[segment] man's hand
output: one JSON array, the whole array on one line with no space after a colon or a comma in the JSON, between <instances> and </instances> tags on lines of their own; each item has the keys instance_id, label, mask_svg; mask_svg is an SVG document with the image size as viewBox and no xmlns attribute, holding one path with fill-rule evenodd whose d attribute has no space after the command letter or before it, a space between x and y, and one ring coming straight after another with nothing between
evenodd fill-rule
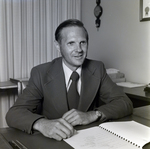
<instances>
[{"instance_id":1,"label":"man's hand","mask_svg":"<svg viewBox=\"0 0 150 149\"><path fill-rule=\"evenodd\" d=\"M69 111L64 114L62 118L64 119L73 126L80 125L85 125L93 122L97 120L96 112L95 111L83 112L79 111L75 109L73 109Z\"/></svg>"},{"instance_id":2,"label":"man's hand","mask_svg":"<svg viewBox=\"0 0 150 149\"><path fill-rule=\"evenodd\" d=\"M37 130L43 134L44 136L55 139L59 141L63 139L68 138L75 134L76 132L71 124L70 124L65 120L61 118L62 119L51 120L45 119L43 118L38 120L34 123L33 128L35 130Z\"/></svg>"}]
</instances>

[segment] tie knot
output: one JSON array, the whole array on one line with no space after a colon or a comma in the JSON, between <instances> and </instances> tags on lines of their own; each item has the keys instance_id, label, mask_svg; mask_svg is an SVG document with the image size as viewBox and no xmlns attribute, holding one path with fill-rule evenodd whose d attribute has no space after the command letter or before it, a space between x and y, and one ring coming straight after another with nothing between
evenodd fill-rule
<instances>
[{"instance_id":1,"label":"tie knot","mask_svg":"<svg viewBox=\"0 0 150 149\"><path fill-rule=\"evenodd\" d=\"M79 74L75 71L74 70L70 78L73 80L71 81L77 81L79 78Z\"/></svg>"}]
</instances>

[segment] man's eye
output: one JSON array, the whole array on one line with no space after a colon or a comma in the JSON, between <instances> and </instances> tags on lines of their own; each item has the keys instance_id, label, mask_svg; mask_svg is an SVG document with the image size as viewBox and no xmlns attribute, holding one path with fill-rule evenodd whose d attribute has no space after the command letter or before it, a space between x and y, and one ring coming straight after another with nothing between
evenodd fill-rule
<instances>
[{"instance_id":1,"label":"man's eye","mask_svg":"<svg viewBox=\"0 0 150 149\"><path fill-rule=\"evenodd\" d=\"M69 42L68 45L70 45L70 46L74 44L74 42Z\"/></svg>"},{"instance_id":2,"label":"man's eye","mask_svg":"<svg viewBox=\"0 0 150 149\"><path fill-rule=\"evenodd\" d=\"M84 45L86 44L86 41L82 41L81 44Z\"/></svg>"}]
</instances>

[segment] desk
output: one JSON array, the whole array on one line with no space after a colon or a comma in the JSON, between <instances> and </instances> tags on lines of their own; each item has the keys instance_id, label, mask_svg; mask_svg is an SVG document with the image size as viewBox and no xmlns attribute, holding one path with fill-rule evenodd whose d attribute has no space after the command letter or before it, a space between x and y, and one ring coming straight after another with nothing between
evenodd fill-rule
<instances>
[{"instance_id":1,"label":"desk","mask_svg":"<svg viewBox=\"0 0 150 149\"><path fill-rule=\"evenodd\" d=\"M126 94L131 100L133 102L133 106L134 108L144 106L146 105L150 105L150 93L145 92L144 89L146 87L141 87L129 88L123 87L123 90Z\"/></svg>"},{"instance_id":2,"label":"desk","mask_svg":"<svg viewBox=\"0 0 150 149\"><path fill-rule=\"evenodd\" d=\"M10 81L5 81L7 82L0 82L0 92L3 92L9 89L17 89L18 88L17 84L14 83Z\"/></svg>"},{"instance_id":3,"label":"desk","mask_svg":"<svg viewBox=\"0 0 150 149\"><path fill-rule=\"evenodd\" d=\"M145 106L136 108L134 108L133 113L133 115L143 118L148 120L148 121L150 125L150 105Z\"/></svg>"},{"instance_id":4,"label":"desk","mask_svg":"<svg viewBox=\"0 0 150 149\"><path fill-rule=\"evenodd\" d=\"M0 92L4 92L8 91L11 92L15 91L16 94L16 91L18 95L22 93L22 91L25 87L24 88L23 83L26 85L27 84L29 79L27 78L17 78L19 79L10 78L10 81L2 82L0 82Z\"/></svg>"},{"instance_id":5,"label":"desk","mask_svg":"<svg viewBox=\"0 0 150 149\"><path fill-rule=\"evenodd\" d=\"M22 92L25 87L23 85L24 83L26 87L26 84L28 84L28 80L30 79L26 78L10 78L10 81L16 84L17 84L18 88L18 95L21 94L22 94Z\"/></svg>"},{"instance_id":6,"label":"desk","mask_svg":"<svg viewBox=\"0 0 150 149\"><path fill-rule=\"evenodd\" d=\"M37 132L35 134L31 135L29 135L21 131L11 128L1 128L0 131L1 135L5 137L7 141L14 140L18 140L23 144L29 149L50 149L48 148L56 149L60 149L58 148L65 149L72 149L72 147L68 145L68 144L63 141L58 141L44 137L44 136ZM119 121L132 120L133 120L148 126L150 127L150 125L149 120L146 119L137 115L134 115L134 112L133 115L120 119L119 120ZM100 125L98 124L100 123L96 122L86 126L80 126L76 127L77 130L91 127L96 126ZM144 149L148 149L150 148L150 144L146 144L148 145L144 146ZM141 112L140 108L136 109L135 108L136 113ZM142 108L142 110L144 109L146 108ZM148 107L149 109L150 107L150 106ZM1 145L0 147L1 149Z\"/></svg>"},{"instance_id":7,"label":"desk","mask_svg":"<svg viewBox=\"0 0 150 149\"><path fill-rule=\"evenodd\" d=\"M0 127L2 127L6 125L5 122L5 113L6 113L8 109L14 101L15 100L14 98L15 96L13 95L17 95L17 84L11 82L11 81L8 81L4 82L0 82Z\"/></svg>"},{"instance_id":8,"label":"desk","mask_svg":"<svg viewBox=\"0 0 150 149\"><path fill-rule=\"evenodd\" d=\"M0 95L9 94L13 94L13 95L17 94L18 87L17 84L14 83L10 81L5 81L7 82L0 82Z\"/></svg>"}]
</instances>

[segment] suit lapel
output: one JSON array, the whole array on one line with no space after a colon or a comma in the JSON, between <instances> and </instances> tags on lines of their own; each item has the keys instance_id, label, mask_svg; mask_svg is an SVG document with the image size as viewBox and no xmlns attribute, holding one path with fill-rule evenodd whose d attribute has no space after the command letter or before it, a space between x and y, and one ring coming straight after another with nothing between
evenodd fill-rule
<instances>
[{"instance_id":1,"label":"suit lapel","mask_svg":"<svg viewBox=\"0 0 150 149\"><path fill-rule=\"evenodd\" d=\"M58 62L57 62L53 65L52 66L48 72L46 77L47 79L45 85L45 89L47 90L47 94L50 92L48 91L52 91L51 96L52 96L52 100L51 97L49 98L53 101L50 102L53 102L53 105L57 111L60 115L64 114L67 110L68 111L67 97L66 92L65 79L63 70L62 65L62 59L59 59Z\"/></svg>"},{"instance_id":2,"label":"suit lapel","mask_svg":"<svg viewBox=\"0 0 150 149\"><path fill-rule=\"evenodd\" d=\"M100 78L98 78L94 76L94 71L95 73L96 69L92 69L90 70L88 66L84 67L82 69L81 81L82 79L82 85L81 89L80 102L78 108L79 110L83 111L87 111L90 106L92 103L96 95L97 91L99 87Z\"/></svg>"}]
</instances>

